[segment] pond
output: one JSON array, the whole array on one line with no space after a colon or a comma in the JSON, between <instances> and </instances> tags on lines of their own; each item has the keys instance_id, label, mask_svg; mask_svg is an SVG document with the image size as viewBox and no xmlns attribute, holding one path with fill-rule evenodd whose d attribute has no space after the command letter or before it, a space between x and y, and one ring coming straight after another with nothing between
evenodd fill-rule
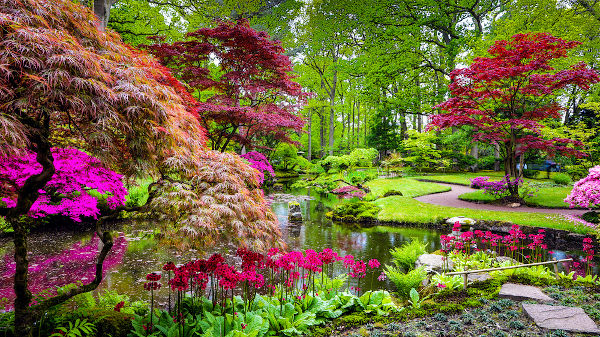
<instances>
[{"instance_id":1,"label":"pond","mask_svg":"<svg viewBox=\"0 0 600 337\"><path fill-rule=\"evenodd\" d=\"M351 225L340 225L332 222L324 215L339 201L334 195L321 195L305 189L294 189L286 188L284 193L275 192L268 195L273 209L279 220L283 236L289 250L297 250L330 248L342 255L349 254L366 261L376 258L384 265L391 264L389 250L407 241L416 239L427 243L429 252L440 248L440 234L445 234L430 229L403 227L376 227L364 229ZM107 273L98 291L112 290L129 295L132 300L144 299L149 295L142 289L146 274L155 271L160 271L163 264L168 261L184 263L192 259L206 257L202 252L193 250L180 251L176 249L158 245L152 234L152 224L147 222L129 221L119 225L114 247L105 262ZM30 235L29 247L31 251L30 262L30 290L35 293L54 285L63 285L79 280L88 281L92 278L99 241L88 234L54 231ZM12 298L12 275L14 271L12 242L7 238L2 238L0 242L0 255L2 259L0 266L0 300L4 297ZM296 200L300 203L304 220L300 225L288 222L288 200ZM364 290L370 289L370 280L380 273L381 268L376 274L369 274L359 286ZM217 251L233 259L236 247L225 247ZM376 281L376 287L392 289L391 283L384 285ZM556 251L555 256L560 259L565 253Z\"/></svg>"}]
</instances>

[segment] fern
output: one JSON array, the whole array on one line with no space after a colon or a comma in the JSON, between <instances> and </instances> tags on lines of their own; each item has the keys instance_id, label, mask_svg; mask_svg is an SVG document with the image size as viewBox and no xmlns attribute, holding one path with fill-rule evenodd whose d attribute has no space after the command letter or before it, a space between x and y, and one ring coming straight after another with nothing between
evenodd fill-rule
<instances>
[{"instance_id":1,"label":"fern","mask_svg":"<svg viewBox=\"0 0 600 337\"><path fill-rule=\"evenodd\" d=\"M405 243L400 247L396 247L389 251L392 256L393 261L397 268L405 272L407 272L413 269L416 261L419 256L426 253L426 243L413 239L410 243Z\"/></svg>"},{"instance_id":2,"label":"fern","mask_svg":"<svg viewBox=\"0 0 600 337\"><path fill-rule=\"evenodd\" d=\"M405 273L400 269L393 266L386 265L386 276L396 285L397 292L400 297L407 298L412 288L420 288L427 275L427 273L423 267L420 267L412 270L407 273Z\"/></svg>"},{"instance_id":3,"label":"fern","mask_svg":"<svg viewBox=\"0 0 600 337\"><path fill-rule=\"evenodd\" d=\"M68 327L58 327L59 332L54 333L49 337L76 337L89 336L94 334L96 330L96 326L92 323L87 321L87 319L76 319L75 322L68 322Z\"/></svg>"}]
</instances>

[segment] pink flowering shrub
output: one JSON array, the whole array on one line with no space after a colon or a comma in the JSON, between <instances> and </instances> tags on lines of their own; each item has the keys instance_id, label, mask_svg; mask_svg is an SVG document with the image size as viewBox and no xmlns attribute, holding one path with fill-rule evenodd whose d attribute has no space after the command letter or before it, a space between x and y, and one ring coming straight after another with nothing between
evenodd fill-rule
<instances>
[{"instance_id":1,"label":"pink flowering shrub","mask_svg":"<svg viewBox=\"0 0 600 337\"><path fill-rule=\"evenodd\" d=\"M357 197L361 199L367 194L362 190L355 186L350 185L337 188L331 191L335 194L340 198L348 199L350 198Z\"/></svg>"},{"instance_id":2,"label":"pink flowering shrub","mask_svg":"<svg viewBox=\"0 0 600 337\"><path fill-rule=\"evenodd\" d=\"M478 189L483 189L485 194L489 194L498 199L510 195L509 187L520 186L524 181L520 178L515 178L513 181L507 174L502 180L498 181L489 181L489 177L478 177L471 179L471 187Z\"/></svg>"},{"instance_id":3,"label":"pink flowering shrub","mask_svg":"<svg viewBox=\"0 0 600 337\"><path fill-rule=\"evenodd\" d=\"M250 164L250 166L254 168L260 172L260 183L262 184L265 180L265 174L268 173L271 177L275 177L275 173L270 163L266 157L261 153L256 151L252 151L245 154L241 155L241 157L247 160Z\"/></svg>"},{"instance_id":4,"label":"pink flowering shrub","mask_svg":"<svg viewBox=\"0 0 600 337\"><path fill-rule=\"evenodd\" d=\"M570 205L570 207L576 207L591 208L600 205L600 165L589 169L589 175L575 183L571 192L564 201Z\"/></svg>"},{"instance_id":5,"label":"pink flowering shrub","mask_svg":"<svg viewBox=\"0 0 600 337\"><path fill-rule=\"evenodd\" d=\"M122 176L103 166L99 160L79 150L72 148L52 148L56 171L52 178L40 192L39 196L31 208L29 216L35 218L44 217L50 215L63 215L79 222L85 217L92 217L96 219L100 213L98 205L97 193L102 194L106 199L107 206L112 209L124 205L127 192L122 181ZM40 173L42 169L41 165L37 163L35 154L31 153L23 156L0 157L0 183L1 201L11 208L16 206L17 192L24 184L27 178L32 175Z\"/></svg>"}]
</instances>

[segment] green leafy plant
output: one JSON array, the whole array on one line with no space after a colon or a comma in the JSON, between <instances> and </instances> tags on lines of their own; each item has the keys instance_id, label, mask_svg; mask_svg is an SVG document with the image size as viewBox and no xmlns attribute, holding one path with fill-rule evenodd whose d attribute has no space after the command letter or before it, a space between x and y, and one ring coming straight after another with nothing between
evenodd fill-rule
<instances>
[{"instance_id":1,"label":"green leafy plant","mask_svg":"<svg viewBox=\"0 0 600 337\"><path fill-rule=\"evenodd\" d=\"M407 272L413 269L416 261L420 255L425 254L427 245L423 242L413 239L412 241L403 243L402 246L391 249L390 252L393 261L396 266L402 271Z\"/></svg>"},{"instance_id":2,"label":"green leafy plant","mask_svg":"<svg viewBox=\"0 0 600 337\"><path fill-rule=\"evenodd\" d=\"M419 293L415 288L411 288L411 289L409 293L409 302L413 308L419 309L424 301L426 300L431 296L427 296L421 299Z\"/></svg>"},{"instance_id":3,"label":"green leafy plant","mask_svg":"<svg viewBox=\"0 0 600 337\"><path fill-rule=\"evenodd\" d=\"M73 322L68 322L68 327L62 327L55 328L60 331L54 333L49 337L77 337L88 336L94 334L96 330L96 326L92 323L87 321L87 319L77 319Z\"/></svg>"},{"instance_id":4,"label":"green leafy plant","mask_svg":"<svg viewBox=\"0 0 600 337\"><path fill-rule=\"evenodd\" d=\"M405 298L409 296L410 289L415 288L419 288L427 276L427 273L423 267L416 268L406 273L393 266L386 265L386 269L385 273L388 278L393 282L396 287L398 295Z\"/></svg>"},{"instance_id":5,"label":"green leafy plant","mask_svg":"<svg viewBox=\"0 0 600 337\"><path fill-rule=\"evenodd\" d=\"M552 178L553 182L559 185L567 185L571 183L572 182L571 178L568 174L564 173L558 173L552 176Z\"/></svg>"}]
</instances>

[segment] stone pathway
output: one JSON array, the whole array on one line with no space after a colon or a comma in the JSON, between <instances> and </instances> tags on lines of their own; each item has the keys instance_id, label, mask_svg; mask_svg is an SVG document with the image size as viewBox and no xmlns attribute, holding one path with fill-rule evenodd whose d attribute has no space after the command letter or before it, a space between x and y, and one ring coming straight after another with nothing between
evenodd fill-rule
<instances>
[{"instance_id":1,"label":"stone pathway","mask_svg":"<svg viewBox=\"0 0 600 337\"><path fill-rule=\"evenodd\" d=\"M413 199L426 203L443 206L458 208L467 208L472 209L511 212L519 212L542 213L553 214L576 215L580 215L586 212L586 210L570 209L559 209L541 208L524 206L513 208L505 206L470 202L458 199L459 195L476 190L466 186L443 183L437 183L437 184L450 187L450 191L422 196Z\"/></svg>"},{"instance_id":2,"label":"stone pathway","mask_svg":"<svg viewBox=\"0 0 600 337\"><path fill-rule=\"evenodd\" d=\"M586 314L582 308L576 307L557 306L542 304L534 304L522 303L523 310L539 327L549 329L560 329L571 332L593 334L600 334L600 330L594 321ZM500 297L507 298L518 301L525 300L534 300L542 302L554 302L554 300L545 294L543 291L536 287L518 284L506 283L501 288L499 295Z\"/></svg>"}]
</instances>

